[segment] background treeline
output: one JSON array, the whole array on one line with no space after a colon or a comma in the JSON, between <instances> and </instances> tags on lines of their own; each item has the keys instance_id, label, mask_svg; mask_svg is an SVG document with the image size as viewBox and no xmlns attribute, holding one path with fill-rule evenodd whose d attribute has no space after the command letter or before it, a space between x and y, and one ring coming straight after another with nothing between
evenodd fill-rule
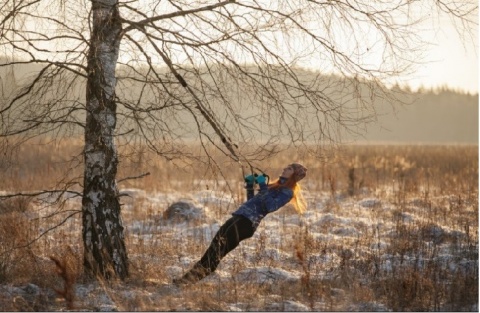
<instances>
[{"instance_id":1,"label":"background treeline","mask_svg":"<svg viewBox=\"0 0 480 313\"><path fill-rule=\"evenodd\" d=\"M379 116L378 124L369 126L365 140L376 141L426 143L437 143L441 144L456 143L478 143L478 94L473 95L451 90L446 88L431 90L420 90L416 92L411 92L410 95L414 97L414 101L410 104L398 107L396 112Z\"/></svg>"},{"instance_id":2,"label":"background treeline","mask_svg":"<svg viewBox=\"0 0 480 313\"><path fill-rule=\"evenodd\" d=\"M419 88L416 92L404 87L395 86L388 91L386 97L372 99L373 109L377 116L375 122L359 128L357 132L341 133L344 140L351 141L413 143L424 143L441 144L458 143L473 144L478 143L478 94L470 94L445 87L434 89ZM12 91L25 84L27 78L42 70L43 64L30 64L0 67L0 102L4 103L13 97ZM141 91L142 84L131 78L141 74L143 69L139 68L132 69L119 66L117 70L120 77L118 94L125 93L129 97L135 97L141 94L146 102L154 102L158 94ZM327 75L323 77L320 73L298 68L294 72L304 81L314 81L320 84L325 84L325 89L339 89L334 92L347 96L354 91L349 88L348 79ZM236 94L235 88L232 88L230 105L247 108L248 114L254 114L255 107L250 104L241 94ZM186 126L184 134L187 138L191 133L191 128L186 125L194 122L188 112L176 111L177 122ZM74 97L82 101L85 90L84 85L80 79L72 86ZM213 103L212 109L222 115L222 103ZM83 121L80 110L74 114L79 114L77 121ZM0 64L8 64L6 59L0 58ZM345 104L354 106L359 104L351 103L347 100ZM361 93L368 94L369 90L362 90ZM225 83L234 85L234 81Z\"/></svg>"}]
</instances>

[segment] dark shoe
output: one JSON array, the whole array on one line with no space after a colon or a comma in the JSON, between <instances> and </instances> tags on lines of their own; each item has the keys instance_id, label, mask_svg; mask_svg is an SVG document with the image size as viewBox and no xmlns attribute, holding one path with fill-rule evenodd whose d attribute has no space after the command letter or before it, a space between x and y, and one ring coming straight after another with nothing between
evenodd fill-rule
<instances>
[{"instance_id":1,"label":"dark shoe","mask_svg":"<svg viewBox=\"0 0 480 313\"><path fill-rule=\"evenodd\" d=\"M173 279L172 283L178 286L187 285L196 283L199 279L198 279L197 275L193 274L192 271L188 272L180 278Z\"/></svg>"},{"instance_id":2,"label":"dark shoe","mask_svg":"<svg viewBox=\"0 0 480 313\"><path fill-rule=\"evenodd\" d=\"M210 274L210 271L204 268L198 263L193 267L193 268L180 278L173 279L172 283L178 286L182 285L186 285L193 284L197 282Z\"/></svg>"}]
</instances>

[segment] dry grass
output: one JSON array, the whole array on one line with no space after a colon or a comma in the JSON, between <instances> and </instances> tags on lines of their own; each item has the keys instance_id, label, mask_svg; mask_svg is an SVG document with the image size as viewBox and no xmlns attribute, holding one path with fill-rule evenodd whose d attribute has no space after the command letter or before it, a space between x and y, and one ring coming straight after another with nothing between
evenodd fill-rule
<instances>
[{"instance_id":1,"label":"dry grass","mask_svg":"<svg viewBox=\"0 0 480 313\"><path fill-rule=\"evenodd\" d=\"M303 187L311 210L320 216L320 223L307 226L292 225L293 210L287 207L276 213L258 231L253 238L230 254L210 279L180 291L164 286L179 269L184 270L202 254L209 242L207 231L225 220L243 198L241 171L238 166L219 156L216 163L225 166L225 173L210 172L207 164L184 160L176 162L168 161L139 149L123 146L121 152L129 157L122 159L119 178L150 172L150 176L120 182L121 189L140 189L134 197L123 197L124 209L123 216L131 265L131 277L127 282L92 285L77 288L76 309L99 309L89 298L93 294L103 294L122 310L179 310L226 311L235 309L277 311L288 310L290 301L301 303L310 310L328 310L461 311L478 309L478 146L342 146L334 153L324 155L321 160L287 151L262 164L268 173L277 173L293 158L307 164L309 171ZM53 206L37 199L20 198L0 202L0 285L22 285L32 283L49 290L61 289L68 281L56 274L56 265L50 258L71 264L69 275L82 284L81 259L81 222L78 214L25 248L11 250L17 246L23 246L45 230L63 221L70 211L80 209L80 200L56 201ZM82 168L78 158L71 164L67 160L82 153L80 142L74 140L69 143L61 142L56 149L45 143L25 148L17 159L18 164L5 171L0 190L13 192L54 188L59 180L71 183L71 189L78 191ZM202 200L212 214L206 219L190 223L192 231L182 238L177 235L186 228L164 227L163 212L170 203L179 199L182 194L203 193ZM59 310L72 304L71 290L62 289L70 298L63 302L53 293L43 292L19 308L17 300L1 295L0 306L11 309ZM298 273L299 279L292 281L278 281L273 284L253 284L239 278L246 268L279 268ZM231 196L230 201L210 201L213 194L216 200L222 193ZM150 195L164 194L164 202L153 202ZM267 225L273 225L280 236L273 239ZM54 217L45 219L51 212L58 212Z\"/></svg>"}]
</instances>

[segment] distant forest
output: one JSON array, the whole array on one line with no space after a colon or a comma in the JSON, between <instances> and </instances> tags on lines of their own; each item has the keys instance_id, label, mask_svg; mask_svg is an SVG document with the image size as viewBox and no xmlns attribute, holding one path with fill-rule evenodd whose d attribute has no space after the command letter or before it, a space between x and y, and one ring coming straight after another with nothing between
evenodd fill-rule
<instances>
[{"instance_id":1,"label":"distant forest","mask_svg":"<svg viewBox=\"0 0 480 313\"><path fill-rule=\"evenodd\" d=\"M397 99L398 103L394 100L375 101L375 106L378 116L377 121L370 124L366 128L361 130L359 135L343 134L344 142L379 143L447 144L451 143L468 144L478 144L478 133L479 129L478 120L479 114L478 110L479 102L478 94L474 95L444 88L432 89L421 89L417 91L413 91L403 88L400 100L398 90L401 88L397 86L394 94L391 99ZM13 70L11 66L0 66L0 105L12 96L12 90L25 82L25 78L38 71L43 67L39 64L24 64L16 66ZM299 76L318 75L318 73L302 69L295 69ZM78 86L79 99L83 99L84 88ZM0 57L0 64L6 64L6 60Z\"/></svg>"},{"instance_id":2,"label":"distant forest","mask_svg":"<svg viewBox=\"0 0 480 313\"><path fill-rule=\"evenodd\" d=\"M472 95L443 88L435 90L420 90L414 93L410 93L414 100L411 104L395 106L396 113L391 110L384 115L380 115L377 123L369 125L365 137L359 139L371 142L377 142L382 141L386 142L409 143L442 144L452 143L467 144L478 144L478 138L479 126L478 122L479 112L479 99L478 94Z\"/></svg>"}]
</instances>

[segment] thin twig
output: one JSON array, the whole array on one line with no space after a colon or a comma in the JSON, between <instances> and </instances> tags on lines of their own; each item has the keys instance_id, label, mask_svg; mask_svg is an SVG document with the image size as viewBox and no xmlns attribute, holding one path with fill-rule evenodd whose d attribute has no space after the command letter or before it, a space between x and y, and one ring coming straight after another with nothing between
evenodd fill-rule
<instances>
[{"instance_id":1,"label":"thin twig","mask_svg":"<svg viewBox=\"0 0 480 313\"><path fill-rule=\"evenodd\" d=\"M134 176L126 177L118 180L118 183L122 182L126 180L133 179L139 179L150 175L150 172L147 172L140 175L136 176Z\"/></svg>"}]
</instances>

